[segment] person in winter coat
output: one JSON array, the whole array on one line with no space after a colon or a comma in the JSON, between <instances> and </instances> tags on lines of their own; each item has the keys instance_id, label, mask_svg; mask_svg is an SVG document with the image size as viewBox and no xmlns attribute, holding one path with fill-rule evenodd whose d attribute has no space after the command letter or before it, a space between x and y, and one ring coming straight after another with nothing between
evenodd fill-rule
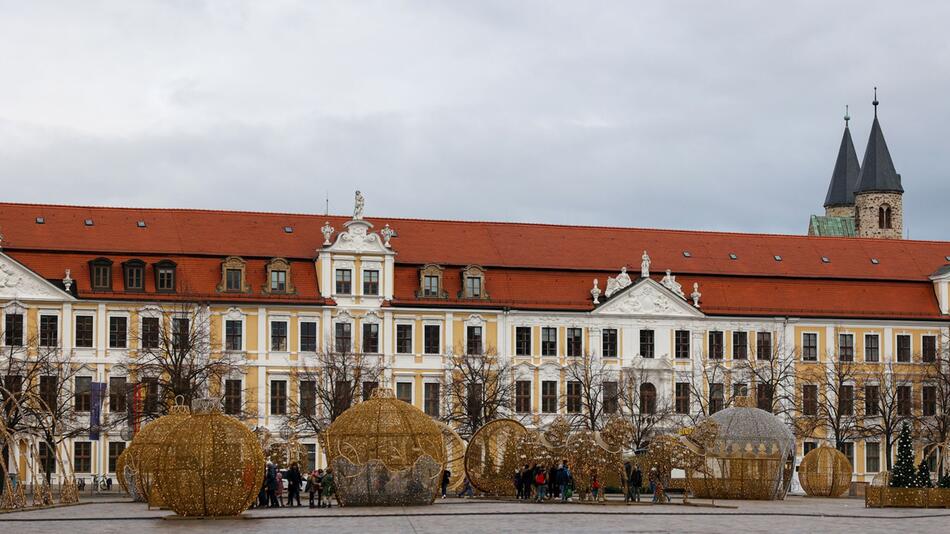
<instances>
[{"instance_id":1,"label":"person in winter coat","mask_svg":"<svg viewBox=\"0 0 950 534\"><path fill-rule=\"evenodd\" d=\"M318 487L320 482L317 470L313 470L310 474L307 479L306 486L306 490L309 496L309 507L314 509L315 505L315 497L318 493Z\"/></svg>"},{"instance_id":2,"label":"person in winter coat","mask_svg":"<svg viewBox=\"0 0 950 534\"><path fill-rule=\"evenodd\" d=\"M549 500L553 498L558 498L559 494L558 492L557 477L558 468L555 462L549 469L547 475L547 497Z\"/></svg>"},{"instance_id":3,"label":"person in winter coat","mask_svg":"<svg viewBox=\"0 0 950 534\"><path fill-rule=\"evenodd\" d=\"M280 506L277 495L278 487L278 478L279 474L276 467L272 462L268 461L266 469L267 469L265 480L267 488L268 506L273 508Z\"/></svg>"},{"instance_id":4,"label":"person in winter coat","mask_svg":"<svg viewBox=\"0 0 950 534\"><path fill-rule=\"evenodd\" d=\"M640 494L643 482L643 478L642 471L638 465L631 473L628 479L628 487L631 498L635 502L640 502Z\"/></svg>"},{"instance_id":5,"label":"person in winter coat","mask_svg":"<svg viewBox=\"0 0 950 534\"><path fill-rule=\"evenodd\" d=\"M599 502L600 498L600 493L601 485L597 475L596 469L591 473L591 490L594 502Z\"/></svg>"},{"instance_id":6,"label":"person in winter coat","mask_svg":"<svg viewBox=\"0 0 950 534\"><path fill-rule=\"evenodd\" d=\"M286 506L293 506L295 500L297 506L301 506L300 499L300 493L303 480L298 464L295 461L291 466L287 473L288 490Z\"/></svg>"},{"instance_id":7,"label":"person in winter coat","mask_svg":"<svg viewBox=\"0 0 950 534\"><path fill-rule=\"evenodd\" d=\"M328 468L324 474L322 480L323 495L327 498L326 507L328 508L332 507L332 497L335 492L335 486L332 469Z\"/></svg>"},{"instance_id":8,"label":"person in winter coat","mask_svg":"<svg viewBox=\"0 0 950 534\"><path fill-rule=\"evenodd\" d=\"M546 485L546 471L542 465L536 470L535 481L534 479L537 494L536 495L536 502L543 502L545 497Z\"/></svg>"},{"instance_id":9,"label":"person in winter coat","mask_svg":"<svg viewBox=\"0 0 950 534\"><path fill-rule=\"evenodd\" d=\"M443 499L446 498L447 488L449 484L451 477L451 472L447 469L442 472L441 487L441 496Z\"/></svg>"},{"instance_id":10,"label":"person in winter coat","mask_svg":"<svg viewBox=\"0 0 950 534\"><path fill-rule=\"evenodd\" d=\"M566 502L568 499L569 490L572 482L572 474L568 466L566 461L564 461L561 468L558 472L558 484L562 502Z\"/></svg>"}]
</instances>

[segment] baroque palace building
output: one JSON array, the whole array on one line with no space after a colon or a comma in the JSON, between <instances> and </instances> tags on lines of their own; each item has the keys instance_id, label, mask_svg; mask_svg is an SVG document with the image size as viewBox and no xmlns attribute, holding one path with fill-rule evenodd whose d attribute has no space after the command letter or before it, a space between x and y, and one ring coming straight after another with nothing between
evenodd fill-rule
<instances>
[{"instance_id":1,"label":"baroque palace building","mask_svg":"<svg viewBox=\"0 0 950 534\"><path fill-rule=\"evenodd\" d=\"M81 367L74 387L109 383L102 416L126 409L118 393L129 378L120 363L138 350L143 331L171 305L194 304L210 317L210 336L239 357L246 371L231 380L226 392L251 406L249 425L279 429L298 391L292 379L293 368L334 339L383 358L386 381L401 398L435 415L449 356L491 350L513 362L517 383L512 411L539 425L568 410L564 367L574 356L589 355L616 370L638 366L647 378L641 386L644 397L668 398L681 419L724 406L732 395L761 395L764 388L732 378L721 382L707 374L711 362L728 369L748 360L789 362L795 373L779 386L787 391L787 417L811 413L826 391L820 376L842 359L864 367L870 377L879 369L914 375L945 349L950 309L950 243L901 240L901 187L875 115L864 164L859 167L847 126L828 193L826 216L811 218L810 234L845 229L845 237L805 236L364 217L361 194L351 217L223 211L0 204L0 306L5 350L32 338L70 354ZM78 475L111 473L129 434L115 428L90 441L87 434L63 442ZM862 435L843 444L860 483L885 468L882 438ZM934 400L925 380L914 380L900 393L909 410L926 413ZM799 437L798 456L831 438L827 424ZM27 480L30 446L8 452ZM873 379L853 379L836 397L876 383ZM306 440L312 463L323 463L316 440Z\"/></svg>"}]
</instances>

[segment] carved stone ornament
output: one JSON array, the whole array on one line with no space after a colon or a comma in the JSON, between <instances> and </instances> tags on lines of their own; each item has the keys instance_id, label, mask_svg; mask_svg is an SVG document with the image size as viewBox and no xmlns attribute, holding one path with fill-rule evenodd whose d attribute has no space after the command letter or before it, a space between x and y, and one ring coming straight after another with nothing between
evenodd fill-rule
<instances>
[{"instance_id":1,"label":"carved stone ornament","mask_svg":"<svg viewBox=\"0 0 950 534\"><path fill-rule=\"evenodd\" d=\"M0 301L17 299L28 300L44 300L49 301L74 300L74 297L57 286L51 283L0 251Z\"/></svg>"},{"instance_id":2,"label":"carved stone ornament","mask_svg":"<svg viewBox=\"0 0 950 534\"><path fill-rule=\"evenodd\" d=\"M590 291L593 298L593 304L599 304L599 296L601 295L601 291L598 286L599 281L595 278L593 282L593 287Z\"/></svg>"},{"instance_id":3,"label":"carved stone ornament","mask_svg":"<svg viewBox=\"0 0 950 534\"><path fill-rule=\"evenodd\" d=\"M73 279L71 277L71 272L70 268L65 270L65 275L62 281L66 291L69 292L73 283Z\"/></svg>"},{"instance_id":4,"label":"carved stone ornament","mask_svg":"<svg viewBox=\"0 0 950 534\"><path fill-rule=\"evenodd\" d=\"M388 248L390 247L390 242L391 238L395 235L395 231L387 223L379 232L383 239L383 245Z\"/></svg>"},{"instance_id":5,"label":"carved stone ornament","mask_svg":"<svg viewBox=\"0 0 950 534\"><path fill-rule=\"evenodd\" d=\"M363 220L364 202L365 204L364 198L361 192L358 189L355 193L355 202L354 209L353 220Z\"/></svg>"},{"instance_id":6,"label":"carved stone ornament","mask_svg":"<svg viewBox=\"0 0 950 534\"><path fill-rule=\"evenodd\" d=\"M698 308L700 307L699 301L701 297L701 294L699 290L699 284L694 281L693 287L693 291L690 296L692 298L694 306Z\"/></svg>"},{"instance_id":7,"label":"carved stone ornament","mask_svg":"<svg viewBox=\"0 0 950 534\"><path fill-rule=\"evenodd\" d=\"M335 233L335 229L331 226L328 220L321 229L324 239L323 245L327 246L331 245L331 236Z\"/></svg>"},{"instance_id":8,"label":"carved stone ornament","mask_svg":"<svg viewBox=\"0 0 950 534\"><path fill-rule=\"evenodd\" d=\"M702 317L702 313L686 301L673 295L663 286L651 279L642 279L622 293L605 302L591 312L595 315L610 315L619 314L623 315L681 317L688 318ZM650 324L648 319L638 319L644 325Z\"/></svg>"},{"instance_id":9,"label":"carved stone ornament","mask_svg":"<svg viewBox=\"0 0 950 534\"><path fill-rule=\"evenodd\" d=\"M617 292L631 285L632 284L632 280L628 274L626 266L622 266L620 274L616 278L608 277L606 286L605 297L609 298Z\"/></svg>"},{"instance_id":10,"label":"carved stone ornament","mask_svg":"<svg viewBox=\"0 0 950 534\"><path fill-rule=\"evenodd\" d=\"M670 270L668 268L665 275L661 281L661 284L668 288L670 290L678 295L682 298L686 298L681 285L676 281L676 277L672 275Z\"/></svg>"},{"instance_id":11,"label":"carved stone ornament","mask_svg":"<svg viewBox=\"0 0 950 534\"><path fill-rule=\"evenodd\" d=\"M650 266L651 260L645 249L643 252L641 264L641 278L648 278L650 275Z\"/></svg>"}]
</instances>

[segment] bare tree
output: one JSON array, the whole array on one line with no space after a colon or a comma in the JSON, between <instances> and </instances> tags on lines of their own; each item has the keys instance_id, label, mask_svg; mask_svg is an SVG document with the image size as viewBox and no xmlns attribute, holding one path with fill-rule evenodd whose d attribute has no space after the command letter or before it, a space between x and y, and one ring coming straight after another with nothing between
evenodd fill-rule
<instances>
[{"instance_id":1,"label":"bare tree","mask_svg":"<svg viewBox=\"0 0 950 534\"><path fill-rule=\"evenodd\" d=\"M945 334L941 344L942 349L933 362L928 362L923 377L923 383L934 388L934 405L932 414L926 414L922 412L920 418L922 436L926 442L925 449L925 455L939 446L946 444L950 439L950 350L948 350L950 339ZM944 465L943 459L938 457L939 471L938 476L946 475L948 466Z\"/></svg>"},{"instance_id":2,"label":"bare tree","mask_svg":"<svg viewBox=\"0 0 950 534\"><path fill-rule=\"evenodd\" d=\"M794 395L796 352L794 348L786 350L784 344L779 343L778 348L770 348L766 350L757 350L755 354L746 359L734 361L733 374L747 378L749 388L755 392L756 406L775 415L791 417L795 410Z\"/></svg>"},{"instance_id":3,"label":"bare tree","mask_svg":"<svg viewBox=\"0 0 950 534\"><path fill-rule=\"evenodd\" d=\"M593 357L587 353L582 356L570 359L564 370L567 387L563 402L567 409L572 426L594 431L601 430L608 413L616 413L618 406L618 386L616 373L611 372L602 359Z\"/></svg>"},{"instance_id":4,"label":"bare tree","mask_svg":"<svg viewBox=\"0 0 950 534\"><path fill-rule=\"evenodd\" d=\"M731 407L736 397L743 397L748 395L748 383L740 380L735 380L733 369L727 367L721 358L710 358L704 355L703 358L695 363L691 379L687 380L692 404L688 416L694 424L723 409ZM692 406L696 406L699 410L693 410Z\"/></svg>"},{"instance_id":5,"label":"bare tree","mask_svg":"<svg viewBox=\"0 0 950 534\"><path fill-rule=\"evenodd\" d=\"M469 438L480 428L489 422L502 417L511 411L515 386L510 360L498 356L491 348L481 353L450 355L442 389L443 401L442 420L452 425L462 438Z\"/></svg>"},{"instance_id":6,"label":"bare tree","mask_svg":"<svg viewBox=\"0 0 950 534\"><path fill-rule=\"evenodd\" d=\"M892 362L878 367L866 376L864 387L864 403L863 431L865 435L879 436L883 439L885 446L887 471L892 468L892 449L902 426L905 421L914 421L916 412L912 392L913 377L901 372Z\"/></svg>"},{"instance_id":7,"label":"bare tree","mask_svg":"<svg viewBox=\"0 0 950 534\"><path fill-rule=\"evenodd\" d=\"M642 365L623 368L619 374L618 395L623 415L630 421L632 427L629 446L635 450L643 449L657 435L667 430L667 425L673 422L676 416L673 403L667 393L657 390L654 383L656 377Z\"/></svg>"},{"instance_id":8,"label":"bare tree","mask_svg":"<svg viewBox=\"0 0 950 534\"><path fill-rule=\"evenodd\" d=\"M840 449L844 443L851 442L863 435L863 429L859 422L857 408L863 401L863 395L858 383L859 373L853 361L842 361L839 357L824 363L824 367L818 378L816 419L819 424L827 429L836 447Z\"/></svg>"},{"instance_id":9,"label":"bare tree","mask_svg":"<svg viewBox=\"0 0 950 534\"><path fill-rule=\"evenodd\" d=\"M291 379L299 391L298 398L288 400L290 406L286 423L300 437L318 436L357 399L367 398L378 385L384 369L381 355L351 351L348 346L332 342L314 356L302 357L299 364L291 369Z\"/></svg>"}]
</instances>

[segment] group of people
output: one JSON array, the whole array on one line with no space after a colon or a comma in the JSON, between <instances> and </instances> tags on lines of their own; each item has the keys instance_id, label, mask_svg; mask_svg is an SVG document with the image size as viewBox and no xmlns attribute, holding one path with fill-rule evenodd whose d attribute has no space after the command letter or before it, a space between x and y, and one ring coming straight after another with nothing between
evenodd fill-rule
<instances>
[{"instance_id":1,"label":"group of people","mask_svg":"<svg viewBox=\"0 0 950 534\"><path fill-rule=\"evenodd\" d=\"M268 461L265 466L265 476L255 506L260 508L269 507L274 508L288 506L301 506L300 493L303 488L309 495L309 504L310 508L321 507L330 507L335 488L331 469L324 470L320 469L314 470L305 480L296 461L284 474L274 462ZM286 481L286 502L284 499Z\"/></svg>"},{"instance_id":2,"label":"group of people","mask_svg":"<svg viewBox=\"0 0 950 534\"><path fill-rule=\"evenodd\" d=\"M643 474L639 465L635 466L629 461L624 462L624 471L626 478L627 490L625 496L625 502L640 502L640 494L644 483ZM666 502L670 502L670 498L666 491L666 483L664 478L654 465L648 474L648 479L650 490L653 496L651 502L655 504L665 499Z\"/></svg>"},{"instance_id":3,"label":"group of people","mask_svg":"<svg viewBox=\"0 0 950 534\"><path fill-rule=\"evenodd\" d=\"M536 464L530 468L526 463L521 470L515 472L513 480L516 490L517 498L523 500L533 500L537 502L543 502L547 500L560 500L564 502L571 498L574 488L573 476L565 460L558 465L547 466ZM595 472L593 480L597 480Z\"/></svg>"}]
</instances>

